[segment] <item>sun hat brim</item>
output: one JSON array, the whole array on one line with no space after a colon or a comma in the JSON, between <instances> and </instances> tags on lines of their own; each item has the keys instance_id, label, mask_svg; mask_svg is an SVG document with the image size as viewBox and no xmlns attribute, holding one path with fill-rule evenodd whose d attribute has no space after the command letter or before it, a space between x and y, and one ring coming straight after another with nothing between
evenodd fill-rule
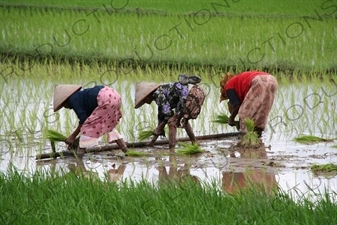
<instances>
[{"instance_id":1,"label":"sun hat brim","mask_svg":"<svg viewBox=\"0 0 337 225\"><path fill-rule=\"evenodd\" d=\"M54 112L56 112L60 109L62 108L62 104L74 93L82 88L82 86L81 85L63 84L59 84L54 87L54 100L53 102Z\"/></svg>"},{"instance_id":2,"label":"sun hat brim","mask_svg":"<svg viewBox=\"0 0 337 225\"><path fill-rule=\"evenodd\" d=\"M139 82L136 84L135 97L135 109L136 109L142 106L145 102L143 101L145 98L159 87L161 86L160 84L147 82Z\"/></svg>"}]
</instances>

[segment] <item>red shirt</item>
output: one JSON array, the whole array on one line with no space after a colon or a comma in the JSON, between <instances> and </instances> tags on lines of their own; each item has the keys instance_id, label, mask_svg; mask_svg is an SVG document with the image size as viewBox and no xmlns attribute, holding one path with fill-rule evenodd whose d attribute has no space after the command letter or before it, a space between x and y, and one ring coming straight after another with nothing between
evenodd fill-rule
<instances>
[{"instance_id":1,"label":"red shirt","mask_svg":"<svg viewBox=\"0 0 337 225\"><path fill-rule=\"evenodd\" d=\"M246 71L248 72L243 72L237 75L232 78L226 83L225 90L226 91L230 89L234 89L236 92L241 102L242 103L251 85L251 82L253 78L259 75L269 75L269 73L258 71Z\"/></svg>"}]
</instances>

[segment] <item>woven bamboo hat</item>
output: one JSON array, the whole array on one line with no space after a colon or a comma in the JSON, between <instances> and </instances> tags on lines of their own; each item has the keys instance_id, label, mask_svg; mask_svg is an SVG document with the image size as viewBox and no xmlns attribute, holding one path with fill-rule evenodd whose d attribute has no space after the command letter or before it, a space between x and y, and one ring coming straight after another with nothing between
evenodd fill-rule
<instances>
[{"instance_id":1,"label":"woven bamboo hat","mask_svg":"<svg viewBox=\"0 0 337 225\"><path fill-rule=\"evenodd\" d=\"M82 88L82 86L81 85L63 84L58 84L60 85L56 85L54 89L54 102L53 100L54 112L55 112L62 108L62 104L74 93Z\"/></svg>"},{"instance_id":2,"label":"woven bamboo hat","mask_svg":"<svg viewBox=\"0 0 337 225\"><path fill-rule=\"evenodd\" d=\"M143 82L139 82L136 84L135 97L135 110L144 104L143 100L151 93L159 87L162 85L155 83Z\"/></svg>"}]
</instances>

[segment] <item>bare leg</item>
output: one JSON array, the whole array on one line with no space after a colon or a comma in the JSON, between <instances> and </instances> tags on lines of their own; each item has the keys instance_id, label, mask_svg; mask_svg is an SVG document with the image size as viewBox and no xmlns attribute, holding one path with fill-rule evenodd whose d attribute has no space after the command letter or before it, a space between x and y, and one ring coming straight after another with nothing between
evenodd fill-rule
<instances>
[{"instance_id":1,"label":"bare leg","mask_svg":"<svg viewBox=\"0 0 337 225\"><path fill-rule=\"evenodd\" d=\"M76 157L80 159L82 159L86 151L86 148L82 148L78 147L76 154Z\"/></svg>"},{"instance_id":2,"label":"bare leg","mask_svg":"<svg viewBox=\"0 0 337 225\"><path fill-rule=\"evenodd\" d=\"M119 139L115 141L116 143L123 152L125 153L129 150L128 149L125 142L124 141L122 137L121 139Z\"/></svg>"},{"instance_id":3,"label":"bare leg","mask_svg":"<svg viewBox=\"0 0 337 225\"><path fill-rule=\"evenodd\" d=\"M162 131L166 125L166 122L163 122L159 125L158 125L154 131L154 133L153 137L151 141L148 145L149 146L153 147L155 142L159 136L159 135Z\"/></svg>"},{"instance_id":4,"label":"bare leg","mask_svg":"<svg viewBox=\"0 0 337 225\"><path fill-rule=\"evenodd\" d=\"M192 143L197 143L193 130L189 122L187 122L185 129Z\"/></svg>"},{"instance_id":5,"label":"bare leg","mask_svg":"<svg viewBox=\"0 0 337 225\"><path fill-rule=\"evenodd\" d=\"M177 141L176 140L177 127L174 125L169 125L169 147L170 151L174 151L173 152L175 151L175 146Z\"/></svg>"}]
</instances>

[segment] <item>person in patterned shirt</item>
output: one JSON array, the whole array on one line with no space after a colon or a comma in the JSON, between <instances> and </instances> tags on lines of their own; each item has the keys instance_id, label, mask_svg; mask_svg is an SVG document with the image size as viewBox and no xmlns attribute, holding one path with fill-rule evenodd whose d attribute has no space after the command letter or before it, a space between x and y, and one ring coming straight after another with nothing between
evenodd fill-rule
<instances>
[{"instance_id":1,"label":"person in patterned shirt","mask_svg":"<svg viewBox=\"0 0 337 225\"><path fill-rule=\"evenodd\" d=\"M158 107L158 112L157 117L158 121L157 126L153 133L153 137L148 146L153 146L159 135L165 135L164 128L168 123L169 129L169 149L174 150L176 143L176 136L177 128L184 128L188 135L192 143L196 143L196 139L192 128L188 120L191 119L196 119L200 112L205 97L205 93L199 86L195 85L202 80L197 76L180 75L178 78L178 82L173 82L165 84L160 84L144 82L140 82L136 84L135 103L135 108L137 109L145 103L150 104L154 101ZM189 90L188 84L193 84L193 87Z\"/></svg>"}]
</instances>

